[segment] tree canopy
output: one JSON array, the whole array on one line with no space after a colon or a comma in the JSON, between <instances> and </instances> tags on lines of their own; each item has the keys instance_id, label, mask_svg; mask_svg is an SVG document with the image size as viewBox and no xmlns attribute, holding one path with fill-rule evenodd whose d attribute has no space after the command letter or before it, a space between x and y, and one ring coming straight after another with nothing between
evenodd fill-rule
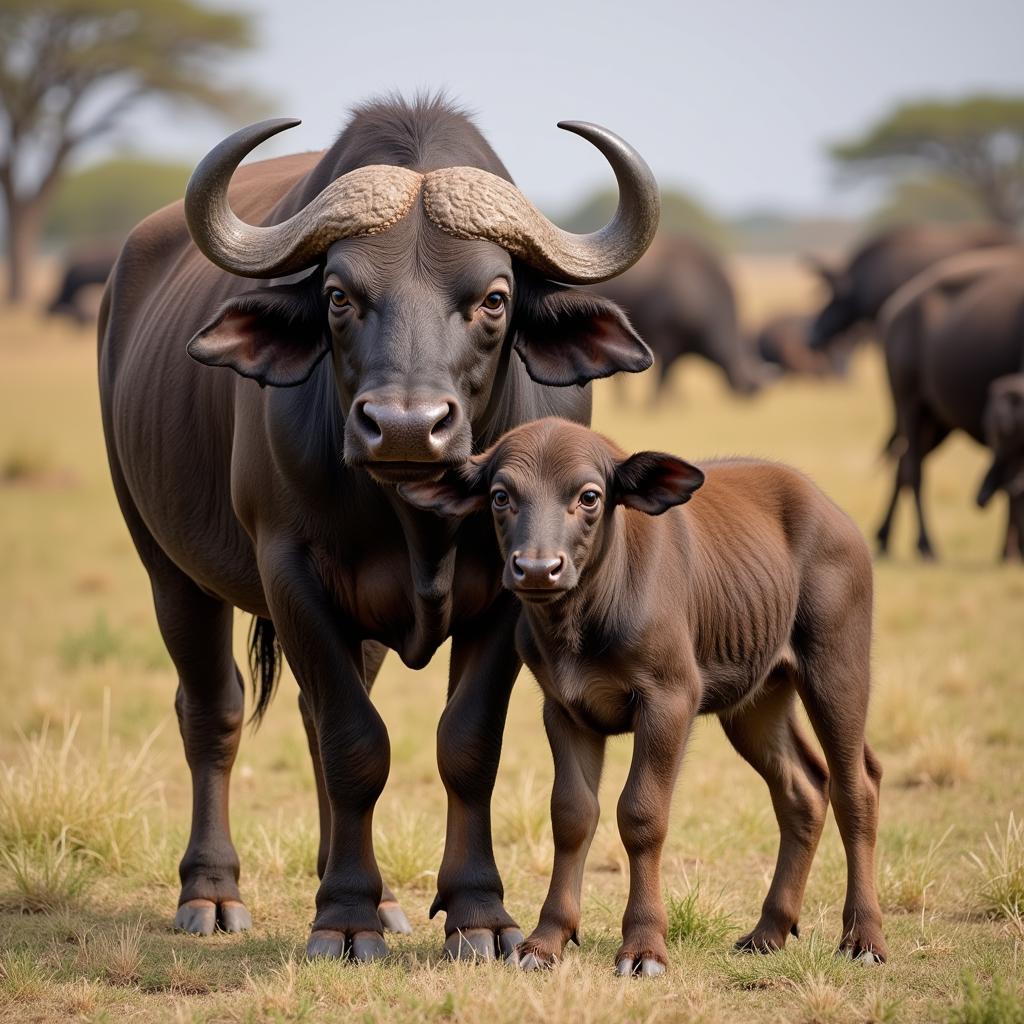
<instances>
[{"instance_id":1,"label":"tree canopy","mask_svg":"<svg viewBox=\"0 0 1024 1024\"><path fill-rule=\"evenodd\" d=\"M251 25L246 15L206 8L190 0L4 0L0 8L0 186L6 214L9 296L15 300L23 293L25 265L33 253L45 211L72 154L114 127L125 113L142 100L161 97L219 112L237 112L251 104L251 96L224 84L222 71L226 56L252 45Z\"/></svg>"},{"instance_id":2,"label":"tree canopy","mask_svg":"<svg viewBox=\"0 0 1024 1024\"><path fill-rule=\"evenodd\" d=\"M971 191L990 218L1013 227L1024 220L1024 96L1003 96L982 94L951 101L935 99L904 103L873 125L862 137L833 145L830 150L833 160L846 169L899 177L926 172L937 173L962 185Z\"/></svg>"}]
</instances>

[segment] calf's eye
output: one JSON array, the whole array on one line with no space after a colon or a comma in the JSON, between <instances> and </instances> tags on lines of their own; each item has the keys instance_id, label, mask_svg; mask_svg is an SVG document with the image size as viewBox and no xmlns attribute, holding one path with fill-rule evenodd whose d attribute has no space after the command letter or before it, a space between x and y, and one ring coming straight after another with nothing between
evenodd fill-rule
<instances>
[{"instance_id":1,"label":"calf's eye","mask_svg":"<svg viewBox=\"0 0 1024 1024\"><path fill-rule=\"evenodd\" d=\"M329 295L329 299L331 307L336 310L341 309L349 305L349 301L345 292L340 289L335 288L330 290Z\"/></svg>"},{"instance_id":2,"label":"calf's eye","mask_svg":"<svg viewBox=\"0 0 1024 1024\"><path fill-rule=\"evenodd\" d=\"M510 500L507 492L499 489L494 491L492 494L492 503L494 507L500 509L508 507Z\"/></svg>"},{"instance_id":3,"label":"calf's eye","mask_svg":"<svg viewBox=\"0 0 1024 1024\"><path fill-rule=\"evenodd\" d=\"M500 291L492 291L486 296L481 304L483 308L489 312L495 313L503 311L505 307L506 297L505 293Z\"/></svg>"},{"instance_id":4,"label":"calf's eye","mask_svg":"<svg viewBox=\"0 0 1024 1024\"><path fill-rule=\"evenodd\" d=\"M600 495L596 490L588 489L581 493L579 500L581 505L586 508L595 508L598 504L600 500Z\"/></svg>"}]
</instances>

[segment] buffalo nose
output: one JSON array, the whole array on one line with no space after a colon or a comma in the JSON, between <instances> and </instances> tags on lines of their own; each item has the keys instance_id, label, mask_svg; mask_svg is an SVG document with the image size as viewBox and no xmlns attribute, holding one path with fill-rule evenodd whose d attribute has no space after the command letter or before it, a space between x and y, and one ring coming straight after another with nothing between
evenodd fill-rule
<instances>
[{"instance_id":1,"label":"buffalo nose","mask_svg":"<svg viewBox=\"0 0 1024 1024\"><path fill-rule=\"evenodd\" d=\"M558 554L552 557L530 558L514 551L510 560L513 577L518 585L532 589L555 588L563 571L566 561L564 555Z\"/></svg>"},{"instance_id":2,"label":"buffalo nose","mask_svg":"<svg viewBox=\"0 0 1024 1024\"><path fill-rule=\"evenodd\" d=\"M430 461L442 458L456 434L461 415L458 403L450 399L440 399L406 403L378 401L369 398L358 401L355 408L354 425L370 459L386 461Z\"/></svg>"}]
</instances>

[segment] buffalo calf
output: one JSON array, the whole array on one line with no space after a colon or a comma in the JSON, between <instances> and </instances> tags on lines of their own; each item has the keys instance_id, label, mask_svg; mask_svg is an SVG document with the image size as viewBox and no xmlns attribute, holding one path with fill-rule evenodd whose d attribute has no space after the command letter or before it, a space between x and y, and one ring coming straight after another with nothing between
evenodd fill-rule
<instances>
[{"instance_id":1,"label":"buffalo calf","mask_svg":"<svg viewBox=\"0 0 1024 1024\"><path fill-rule=\"evenodd\" d=\"M511 430L490 449L439 481L402 484L401 491L413 504L455 517L490 506L504 565L503 584L523 602L516 645L544 692L544 720L556 767L551 807L556 860L537 928L517 949L519 967L529 970L555 963L578 929L584 861L598 822L598 789L607 735L634 732L633 761L618 806L618 825L630 862L629 893L615 965L619 974L659 975L667 964L666 917L661 898L660 863L674 784L688 735L698 714L716 714L733 746L767 782L781 833L776 869L758 923L736 943L741 950L768 951L781 948L797 927L806 882L830 799L847 853L848 877L840 951L872 961L887 957L873 872L881 770L864 737L869 690L873 571L867 546L853 523L806 478L789 468L752 460L713 461L703 471L671 455L645 451L628 457L611 442L581 426L550 417ZM826 765L801 734L795 716L798 694L824 750Z\"/></svg>"}]
</instances>

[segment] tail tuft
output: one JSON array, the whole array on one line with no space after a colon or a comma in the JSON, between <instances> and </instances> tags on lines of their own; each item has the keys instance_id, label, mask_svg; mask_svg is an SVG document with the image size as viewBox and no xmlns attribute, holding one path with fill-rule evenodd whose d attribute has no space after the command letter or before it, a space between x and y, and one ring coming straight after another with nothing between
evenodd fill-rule
<instances>
[{"instance_id":1,"label":"tail tuft","mask_svg":"<svg viewBox=\"0 0 1024 1024\"><path fill-rule=\"evenodd\" d=\"M281 673L282 661L282 653L273 622L269 619L254 615L249 634L249 663L253 692L254 706L250 721L258 727L271 701Z\"/></svg>"}]
</instances>

